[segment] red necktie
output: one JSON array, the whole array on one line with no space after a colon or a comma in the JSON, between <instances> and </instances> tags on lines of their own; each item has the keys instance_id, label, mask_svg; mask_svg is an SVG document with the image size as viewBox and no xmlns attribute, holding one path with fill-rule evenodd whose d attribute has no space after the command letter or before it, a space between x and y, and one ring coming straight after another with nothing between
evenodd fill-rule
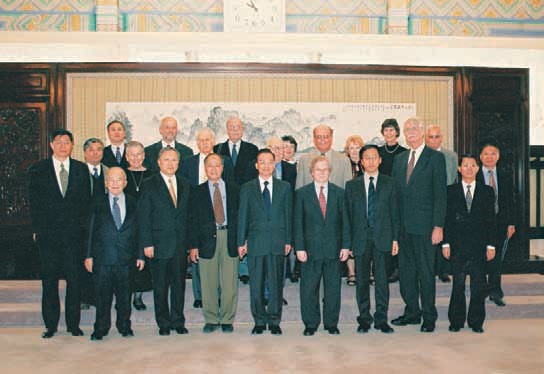
<instances>
[{"instance_id":1,"label":"red necktie","mask_svg":"<svg viewBox=\"0 0 544 374\"><path fill-rule=\"evenodd\" d=\"M322 186L320 187L319 198L319 203L324 219L326 216L326 205L327 205L324 193L324 186Z\"/></svg>"}]
</instances>

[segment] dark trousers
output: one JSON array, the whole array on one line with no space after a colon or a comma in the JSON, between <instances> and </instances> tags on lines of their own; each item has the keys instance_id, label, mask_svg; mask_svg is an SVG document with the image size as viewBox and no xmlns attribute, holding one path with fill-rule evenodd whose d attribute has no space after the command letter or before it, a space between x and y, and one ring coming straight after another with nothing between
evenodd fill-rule
<instances>
[{"instance_id":1,"label":"dark trousers","mask_svg":"<svg viewBox=\"0 0 544 374\"><path fill-rule=\"evenodd\" d=\"M437 312L435 304L435 264L436 248L431 241L431 233L424 235L418 235L402 232L399 255L400 287L401 295L406 306L405 307L404 315L410 319L417 319L423 316L424 321L431 322L435 322L437 318ZM421 297L421 309L419 302Z\"/></svg>"},{"instance_id":2,"label":"dark trousers","mask_svg":"<svg viewBox=\"0 0 544 374\"><path fill-rule=\"evenodd\" d=\"M489 296L502 298L504 295L501 284L502 272L502 250L506 236L507 227L503 227L496 233L496 237L499 238L495 246L496 250L496 255L491 261L487 262L485 266L485 270L487 275L487 292Z\"/></svg>"},{"instance_id":3,"label":"dark trousers","mask_svg":"<svg viewBox=\"0 0 544 374\"><path fill-rule=\"evenodd\" d=\"M107 334L111 326L111 309L114 293L116 300L116 326L119 332L122 333L129 330L131 326L130 316L131 312L130 298L131 298L130 288L129 265L102 265L94 266L93 272L96 295L96 320L94 326L94 331L100 335Z\"/></svg>"},{"instance_id":4,"label":"dark trousers","mask_svg":"<svg viewBox=\"0 0 544 374\"><path fill-rule=\"evenodd\" d=\"M38 239L38 245L40 248L42 291L42 314L46 328L53 331L57 331L60 315L60 303L58 285L60 279L64 276L66 283L65 312L66 325L68 330L73 331L79 328L80 318L79 264L79 249L61 242L54 246L40 243Z\"/></svg>"},{"instance_id":5,"label":"dark trousers","mask_svg":"<svg viewBox=\"0 0 544 374\"><path fill-rule=\"evenodd\" d=\"M485 259L476 260L468 260L457 257L451 257L451 261L453 273L453 280L451 297L448 312L448 316L451 326L462 328L467 320L469 327L477 328L482 326L485 318L485 289L486 285L484 272L485 266ZM470 275L470 302L467 316L466 310L465 287L466 275Z\"/></svg>"},{"instance_id":6,"label":"dark trousers","mask_svg":"<svg viewBox=\"0 0 544 374\"><path fill-rule=\"evenodd\" d=\"M387 322L387 317L389 302L389 286L387 277L386 262L386 256L391 253L379 251L375 248L374 240L369 239L365 252L360 256L355 256L356 286L356 298L359 312L359 316L357 319L359 324L363 323L371 324L373 319L370 313L370 275L372 262L374 265L375 289L375 296L376 310L374 316L374 321L376 325Z\"/></svg>"},{"instance_id":7,"label":"dark trousers","mask_svg":"<svg viewBox=\"0 0 544 374\"><path fill-rule=\"evenodd\" d=\"M256 325L263 326L267 324L271 326L279 325L281 321L283 290L282 284L284 269L284 262L285 256L269 254L264 256L248 256L248 266L250 281L250 298L251 312ZM265 280L267 280L269 292L268 304L266 307L264 294Z\"/></svg>"},{"instance_id":8,"label":"dark trousers","mask_svg":"<svg viewBox=\"0 0 544 374\"><path fill-rule=\"evenodd\" d=\"M91 305L95 305L96 301L96 294L94 286L93 274L87 271L84 265L84 259L82 259L78 265L79 270L80 302L85 303Z\"/></svg>"},{"instance_id":9,"label":"dark trousers","mask_svg":"<svg viewBox=\"0 0 544 374\"><path fill-rule=\"evenodd\" d=\"M451 264L442 254L442 248L439 246L437 246L436 265L436 275L448 274L448 275L452 273Z\"/></svg>"},{"instance_id":10,"label":"dark trousers","mask_svg":"<svg viewBox=\"0 0 544 374\"><path fill-rule=\"evenodd\" d=\"M392 275L394 271L399 269L399 262L398 257L400 256L392 256L391 252L386 252L388 253L385 253L386 261L386 269L388 277Z\"/></svg>"},{"instance_id":11,"label":"dark trousers","mask_svg":"<svg viewBox=\"0 0 544 374\"><path fill-rule=\"evenodd\" d=\"M304 325L310 328L317 328L321 322L320 305L320 287L321 279L323 279L324 292L323 311L323 323L325 328L337 327L338 323L341 303L341 262L337 259L324 259L322 260L309 260L301 265L300 293L301 309L301 314Z\"/></svg>"},{"instance_id":12,"label":"dark trousers","mask_svg":"<svg viewBox=\"0 0 544 374\"><path fill-rule=\"evenodd\" d=\"M183 311L184 307L185 285L185 280L187 264L186 256L182 255L166 259L159 259L153 258L150 262L153 281L155 316L159 328L176 328L185 326L185 319ZM168 303L168 294L170 290L170 307Z\"/></svg>"}]
</instances>

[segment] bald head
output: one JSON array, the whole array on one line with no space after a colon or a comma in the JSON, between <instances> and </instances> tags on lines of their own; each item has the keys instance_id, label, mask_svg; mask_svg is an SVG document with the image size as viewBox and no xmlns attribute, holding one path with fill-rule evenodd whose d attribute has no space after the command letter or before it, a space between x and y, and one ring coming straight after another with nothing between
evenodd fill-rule
<instances>
[{"instance_id":1,"label":"bald head","mask_svg":"<svg viewBox=\"0 0 544 374\"><path fill-rule=\"evenodd\" d=\"M241 120L237 117L232 117L227 120L226 127L228 136L230 141L234 143L236 143L241 140L241 139L243 135L243 124Z\"/></svg>"},{"instance_id":2,"label":"bald head","mask_svg":"<svg viewBox=\"0 0 544 374\"><path fill-rule=\"evenodd\" d=\"M105 183L106 187L110 194L116 196L120 195L123 191L127 184L126 173L122 168L118 167L112 167L108 169L105 178Z\"/></svg>"},{"instance_id":3,"label":"bald head","mask_svg":"<svg viewBox=\"0 0 544 374\"><path fill-rule=\"evenodd\" d=\"M324 124L320 124L313 129L313 136L314 144L318 151L322 153L326 153L330 150L332 146L333 136L333 129L329 126Z\"/></svg>"},{"instance_id":4,"label":"bald head","mask_svg":"<svg viewBox=\"0 0 544 374\"><path fill-rule=\"evenodd\" d=\"M178 130L178 122L176 118L172 116L169 116L162 118L161 123L159 130L163 141L167 143L171 143L175 141Z\"/></svg>"}]
</instances>

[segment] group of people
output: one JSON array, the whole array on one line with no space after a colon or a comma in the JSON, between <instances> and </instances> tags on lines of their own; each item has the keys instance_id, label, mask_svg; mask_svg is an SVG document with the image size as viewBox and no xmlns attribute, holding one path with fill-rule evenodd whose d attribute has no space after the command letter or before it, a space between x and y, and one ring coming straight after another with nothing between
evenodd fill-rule
<instances>
[{"instance_id":1,"label":"group of people","mask_svg":"<svg viewBox=\"0 0 544 374\"><path fill-rule=\"evenodd\" d=\"M238 303L238 281L249 284L251 313L255 323L251 334L281 334L284 280L300 281L300 304L305 336L313 336L321 324L331 334L339 334L338 323L341 304L341 278L345 262L348 270L348 284L356 286L358 332L365 333L372 327L386 334L394 331L388 322L389 283L400 279L400 289L405 306L404 313L390 322L396 326L421 324L421 332L434 332L437 315L435 304L435 275L445 281L453 273L453 285L449 309L450 331L459 331L467 323L474 332L483 332L486 296L500 306L505 306L501 284L501 264L508 241L515 232L513 181L496 169L500 154L496 144L483 144L479 156L456 154L441 148L442 137L439 126L426 126L417 118L409 118L402 127L408 148L399 145L400 127L395 119L385 119L380 130L386 143L381 147L364 143L359 135L350 136L346 141L345 154L332 149L334 129L322 123L313 129L314 147L296 161L297 141L291 136L271 137L263 150L243 139L243 122L235 116L226 121L227 141L216 145L213 130L204 127L196 135L198 154L175 140L179 125L174 117L164 117L160 125L161 140L146 147L134 140L127 143L124 123L115 120L107 125L109 147L97 138L86 139L83 146L85 163L70 158L74 144L72 133L64 129L54 130L49 138L53 156L34 165L30 171L29 198L34 239L40 251L42 286L42 313L46 328L42 338L52 338L57 331L60 315L58 279L66 279L65 317L68 332L75 336L84 335L79 326L82 302L96 305L96 319L90 340L102 340L111 329L111 306L115 295L117 314L116 327L123 338L135 335L131 327L131 302L138 311L146 308L141 293L153 289L154 312L160 335L186 334L184 310L186 272L190 261L195 308L202 308L205 321L203 333L232 332ZM467 315L464 290L466 274L471 275L471 297ZM370 285L375 284L375 312L371 314Z\"/></svg>"}]
</instances>

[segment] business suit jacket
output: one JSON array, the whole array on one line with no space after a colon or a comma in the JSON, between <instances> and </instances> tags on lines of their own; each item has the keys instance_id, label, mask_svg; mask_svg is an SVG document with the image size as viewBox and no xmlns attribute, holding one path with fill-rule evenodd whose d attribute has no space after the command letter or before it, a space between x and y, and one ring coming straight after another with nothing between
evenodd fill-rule
<instances>
[{"instance_id":1,"label":"business suit jacket","mask_svg":"<svg viewBox=\"0 0 544 374\"><path fill-rule=\"evenodd\" d=\"M115 155L112 150L112 146L110 145L109 145L104 148L102 161L101 162L108 167L120 167L126 170L129 166L128 162L126 158L126 143L123 152L121 156L121 162L119 163L118 164Z\"/></svg>"},{"instance_id":2,"label":"business suit jacket","mask_svg":"<svg viewBox=\"0 0 544 374\"><path fill-rule=\"evenodd\" d=\"M373 237L375 246L378 251L387 252L391 252L393 241L398 241L400 232L400 216L398 187L394 179L379 172L377 180L375 192L375 220L373 228ZM350 181L346 184L345 197L345 210L347 217L347 223L344 227L344 235L348 238L349 246L353 252L354 256L360 256L364 254L366 250L370 232L369 233L367 207L367 196L364 183L364 176L362 176Z\"/></svg>"},{"instance_id":3,"label":"business suit jacket","mask_svg":"<svg viewBox=\"0 0 544 374\"><path fill-rule=\"evenodd\" d=\"M144 180L138 212L139 242L140 248L154 246L154 259L169 259L175 256L185 256L188 249L188 217L190 193L190 184L185 178L176 176L177 186L177 207L175 207L170 196L168 188L160 172Z\"/></svg>"},{"instance_id":4,"label":"business suit jacket","mask_svg":"<svg viewBox=\"0 0 544 374\"><path fill-rule=\"evenodd\" d=\"M330 259L331 260L338 259L340 250L349 248L349 243L345 237L343 227L346 223L344 220L344 192L340 187L328 182L327 205L326 214L324 218L321 210L315 188L314 182L302 187L295 192L295 201L293 217L295 250L299 251L303 250L307 252L309 261L316 260Z\"/></svg>"},{"instance_id":5,"label":"business suit jacket","mask_svg":"<svg viewBox=\"0 0 544 374\"><path fill-rule=\"evenodd\" d=\"M210 259L214 257L216 246L216 226L212 200L210 194L208 183L207 181L193 189L190 203L189 238L190 248L199 248L199 257L206 259ZM227 244L229 257L238 257L237 245L238 215L240 188L232 182L225 182L226 188L226 198L227 202L226 213L228 229L228 235Z\"/></svg>"},{"instance_id":6,"label":"business suit jacket","mask_svg":"<svg viewBox=\"0 0 544 374\"><path fill-rule=\"evenodd\" d=\"M163 148L161 140L148 146L144 148L145 153L145 157L143 165L154 174L159 174L159 167L157 162L159 153ZM193 155L192 149L187 146L176 141L175 144L175 148L179 153L179 165L181 166L182 159ZM176 174L181 176L181 169L179 166Z\"/></svg>"},{"instance_id":7,"label":"business suit jacket","mask_svg":"<svg viewBox=\"0 0 544 374\"><path fill-rule=\"evenodd\" d=\"M331 150L329 159L330 165L332 169L330 174L329 181L342 188L344 188L347 181L352 180L352 170L349 158L337 151ZM314 148L306 154L301 157L297 165L297 175L295 188L297 189L312 182L313 180L310 172L311 160L321 155L321 154L318 150Z\"/></svg>"},{"instance_id":8,"label":"business suit jacket","mask_svg":"<svg viewBox=\"0 0 544 374\"><path fill-rule=\"evenodd\" d=\"M99 177L96 180L90 172L89 173L90 188L91 198L94 199L98 196L101 197L106 194L105 179L105 175L109 168L101 163L100 168L101 171Z\"/></svg>"},{"instance_id":9,"label":"business suit jacket","mask_svg":"<svg viewBox=\"0 0 544 374\"><path fill-rule=\"evenodd\" d=\"M263 256L271 254L278 255L285 255L285 244L292 244L292 193L290 185L286 182L273 178L272 197L272 204L269 216L266 214L264 202L258 178L248 182L241 187L238 226L238 246L243 246L247 239L248 257L257 256Z\"/></svg>"},{"instance_id":10,"label":"business suit jacket","mask_svg":"<svg viewBox=\"0 0 544 374\"><path fill-rule=\"evenodd\" d=\"M297 169L296 165L282 160L281 163L282 171L282 175L281 180L289 183L293 191L295 190L296 179L297 177ZM246 174L252 179L257 178L258 176L258 172L255 166L257 160L253 159L255 160L250 161L247 166L248 170Z\"/></svg>"},{"instance_id":11,"label":"business suit jacket","mask_svg":"<svg viewBox=\"0 0 544 374\"><path fill-rule=\"evenodd\" d=\"M494 240L493 235L495 223L494 202L494 193L491 187L484 185L486 183L476 182L473 194L473 199L470 212L468 211L466 203L465 194L462 183L457 183L448 187L447 192L447 210L444 233L444 243L450 244L450 253L451 257L455 257L459 256L466 260L478 260L482 265L485 263L486 249L488 245L493 245Z\"/></svg>"},{"instance_id":12,"label":"business suit jacket","mask_svg":"<svg viewBox=\"0 0 544 374\"><path fill-rule=\"evenodd\" d=\"M440 151L444 154L446 166L447 184L448 186L456 183L458 174L458 157L456 153L447 149L441 148Z\"/></svg>"},{"instance_id":13,"label":"business suit jacket","mask_svg":"<svg viewBox=\"0 0 544 374\"><path fill-rule=\"evenodd\" d=\"M507 227L511 225L515 226L517 222L516 203L516 196L514 192L514 187L513 178L506 173L497 169L498 199L498 212L496 215L496 233L497 233L494 245L495 245L499 255L500 255L500 250L506 237ZM485 179L483 175L483 169L481 167L475 180L485 185Z\"/></svg>"},{"instance_id":14,"label":"business suit jacket","mask_svg":"<svg viewBox=\"0 0 544 374\"><path fill-rule=\"evenodd\" d=\"M425 146L413 170L409 183L406 183L407 166L411 150L402 153L395 157L393 167L393 176L399 187L400 196L401 226L407 233L418 235L426 235L431 233L434 227L444 227L447 195L446 188L446 173L444 156L442 153Z\"/></svg>"},{"instance_id":15,"label":"business suit jacket","mask_svg":"<svg viewBox=\"0 0 544 374\"><path fill-rule=\"evenodd\" d=\"M82 246L83 232L87 222L88 205L90 200L89 168L83 163L70 158L69 179L66 193L63 197L57 181L52 158L48 158L37 163L30 170L29 201L33 233L37 233L40 250L49 251L57 247L59 241L71 244L79 257L79 250ZM44 259L48 257L46 253Z\"/></svg>"},{"instance_id":16,"label":"business suit jacket","mask_svg":"<svg viewBox=\"0 0 544 374\"><path fill-rule=\"evenodd\" d=\"M240 147L237 151L238 151L237 161L235 165L232 162L232 158L230 153L230 149L227 141L214 145L213 151L230 159L232 164L234 165L234 172L233 174L235 183L240 186L244 183L252 179L250 176L246 175L247 170L247 166L249 162L256 159L258 151L258 148L254 144L241 140Z\"/></svg>"},{"instance_id":17,"label":"business suit jacket","mask_svg":"<svg viewBox=\"0 0 544 374\"><path fill-rule=\"evenodd\" d=\"M116 227L110 207L109 195L105 195L94 200L90 210L89 229L88 241L86 248L87 258L93 258L93 265L128 265L134 258L144 259L142 247L135 252L134 240L136 239L137 227L137 202L133 197L125 194L125 200L126 212L124 221L119 229Z\"/></svg>"},{"instance_id":18,"label":"business suit jacket","mask_svg":"<svg viewBox=\"0 0 544 374\"><path fill-rule=\"evenodd\" d=\"M190 182L191 186L195 187L199 185L199 175L200 153L187 157L182 160L180 165L181 171L181 175L187 179ZM233 171L232 164L230 159L222 155L223 161L223 166L222 179L225 181L229 181L232 177Z\"/></svg>"}]
</instances>

